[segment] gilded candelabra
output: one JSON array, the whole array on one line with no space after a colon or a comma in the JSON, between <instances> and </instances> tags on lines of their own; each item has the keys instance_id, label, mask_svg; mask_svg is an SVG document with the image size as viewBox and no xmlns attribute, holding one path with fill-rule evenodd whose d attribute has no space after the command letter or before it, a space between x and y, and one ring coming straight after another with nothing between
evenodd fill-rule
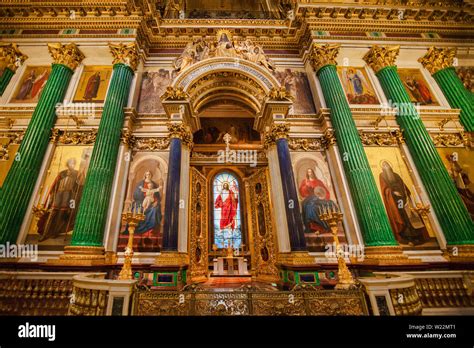
<instances>
[{"instance_id":1,"label":"gilded candelabra","mask_svg":"<svg viewBox=\"0 0 474 348\"><path fill-rule=\"evenodd\" d=\"M142 221L144 221L145 217L142 211L138 212L136 208L134 212L124 212L122 215L122 219L127 223L128 227L129 236L127 246L124 254L125 256L124 263L118 278L120 280L132 280L132 261L134 252L133 251L133 244L134 232L137 225Z\"/></svg>"},{"instance_id":2,"label":"gilded candelabra","mask_svg":"<svg viewBox=\"0 0 474 348\"><path fill-rule=\"evenodd\" d=\"M339 280L335 288L338 289L348 289L354 286L355 284L354 280L351 273L348 268L344 256L344 251L340 245L339 240L337 235L338 231L338 225L342 220L343 214L339 212L337 208L334 205L332 208L326 207L323 208L319 215L321 220L326 222L329 226L333 235L335 247L336 247L336 256L338 263L338 276Z\"/></svg>"}]
</instances>

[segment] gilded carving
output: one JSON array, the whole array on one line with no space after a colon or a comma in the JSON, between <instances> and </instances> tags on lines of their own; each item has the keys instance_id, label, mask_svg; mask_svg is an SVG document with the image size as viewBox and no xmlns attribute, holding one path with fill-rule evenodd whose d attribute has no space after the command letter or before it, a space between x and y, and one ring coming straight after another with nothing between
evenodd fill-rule
<instances>
[{"instance_id":1,"label":"gilded carving","mask_svg":"<svg viewBox=\"0 0 474 348\"><path fill-rule=\"evenodd\" d=\"M389 66L395 66L396 59L399 53L400 47L399 45L395 46L381 46L375 45L364 55L363 59L374 71L376 73L382 69Z\"/></svg>"},{"instance_id":2,"label":"gilded carving","mask_svg":"<svg viewBox=\"0 0 474 348\"><path fill-rule=\"evenodd\" d=\"M457 133L432 133L430 134L435 145L436 146L443 146L447 147L454 146L463 146L470 147L470 141L469 136L465 133L461 131Z\"/></svg>"},{"instance_id":3,"label":"gilded carving","mask_svg":"<svg viewBox=\"0 0 474 348\"><path fill-rule=\"evenodd\" d=\"M331 146L336 144L336 138L333 130L329 130L329 129L325 131L321 140L321 143L324 148L327 149Z\"/></svg>"},{"instance_id":4,"label":"gilded carving","mask_svg":"<svg viewBox=\"0 0 474 348\"><path fill-rule=\"evenodd\" d=\"M339 52L340 46L339 44L328 44L322 45L317 44L313 45L309 55L310 62L312 66L316 73L323 67L327 65L337 65L336 59Z\"/></svg>"},{"instance_id":5,"label":"gilded carving","mask_svg":"<svg viewBox=\"0 0 474 348\"><path fill-rule=\"evenodd\" d=\"M50 137L50 141L53 143L72 145L83 145L92 144L95 142L97 134L97 128L89 131L83 131L79 132L75 131L71 132L65 130L61 130L57 128L54 128Z\"/></svg>"},{"instance_id":6,"label":"gilded carving","mask_svg":"<svg viewBox=\"0 0 474 348\"><path fill-rule=\"evenodd\" d=\"M320 138L290 138L288 141L289 148L292 150L315 151L320 150L323 148L323 140Z\"/></svg>"},{"instance_id":7,"label":"gilded carving","mask_svg":"<svg viewBox=\"0 0 474 348\"><path fill-rule=\"evenodd\" d=\"M188 146L190 149L193 145L193 136L189 129L183 124L181 123L168 123L169 136L170 140L172 138L180 138L184 145Z\"/></svg>"},{"instance_id":8,"label":"gilded carving","mask_svg":"<svg viewBox=\"0 0 474 348\"><path fill-rule=\"evenodd\" d=\"M164 150L168 148L170 143L170 138L163 138L151 137L149 138L134 138L133 149L136 150L147 151L151 151Z\"/></svg>"},{"instance_id":9,"label":"gilded carving","mask_svg":"<svg viewBox=\"0 0 474 348\"><path fill-rule=\"evenodd\" d=\"M287 87L281 86L283 87L277 88L275 87L270 90L268 96L269 100L282 101L290 101L294 99L294 98L286 88Z\"/></svg>"},{"instance_id":10,"label":"gilded carving","mask_svg":"<svg viewBox=\"0 0 474 348\"><path fill-rule=\"evenodd\" d=\"M364 146L396 146L404 142L403 136L400 130L396 130L387 132L369 132L361 130L359 133L362 142Z\"/></svg>"},{"instance_id":11,"label":"gilded carving","mask_svg":"<svg viewBox=\"0 0 474 348\"><path fill-rule=\"evenodd\" d=\"M456 48L437 48L433 46L429 48L427 53L422 57L417 60L432 74L449 67L453 66L454 59L456 55Z\"/></svg>"},{"instance_id":12,"label":"gilded carving","mask_svg":"<svg viewBox=\"0 0 474 348\"><path fill-rule=\"evenodd\" d=\"M134 42L130 43L120 43L116 44L112 43L109 43L109 47L114 59L112 63L115 64L124 64L130 67L134 72L138 66L139 60L139 52L137 44Z\"/></svg>"},{"instance_id":13,"label":"gilded carving","mask_svg":"<svg viewBox=\"0 0 474 348\"><path fill-rule=\"evenodd\" d=\"M161 97L161 100L174 100L178 101L181 100L185 100L187 99L189 95L184 91L183 87L174 87L168 86L164 93Z\"/></svg>"},{"instance_id":14,"label":"gilded carving","mask_svg":"<svg viewBox=\"0 0 474 348\"><path fill-rule=\"evenodd\" d=\"M284 139L288 138L289 130L290 132L290 127L288 124L284 123L275 123L277 124L273 124L270 130L269 136L273 138L274 140L275 141L284 138Z\"/></svg>"},{"instance_id":15,"label":"gilded carving","mask_svg":"<svg viewBox=\"0 0 474 348\"><path fill-rule=\"evenodd\" d=\"M52 43L48 45L48 49L52 57L55 64L61 64L66 66L73 70L75 70L85 57L79 49L75 43L64 44L58 43Z\"/></svg>"},{"instance_id":16,"label":"gilded carving","mask_svg":"<svg viewBox=\"0 0 474 348\"><path fill-rule=\"evenodd\" d=\"M12 43L0 43L0 64L4 65L7 68L15 72L20 65L29 57L21 53L16 44Z\"/></svg>"}]
</instances>

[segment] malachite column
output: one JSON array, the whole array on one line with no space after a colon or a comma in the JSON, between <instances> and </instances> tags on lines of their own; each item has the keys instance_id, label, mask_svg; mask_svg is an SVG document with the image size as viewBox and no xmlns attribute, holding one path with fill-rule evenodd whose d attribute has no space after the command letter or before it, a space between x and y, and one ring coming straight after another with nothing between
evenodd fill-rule
<instances>
[{"instance_id":1,"label":"malachite column","mask_svg":"<svg viewBox=\"0 0 474 348\"><path fill-rule=\"evenodd\" d=\"M48 47L54 61L51 73L44 88L30 121L14 161L4 182L0 195L0 243L15 242L27 208L29 201L34 189L49 141L51 131L56 119L56 105L62 102L74 70L84 57L75 44L66 45L56 44L49 44Z\"/></svg>"},{"instance_id":2,"label":"malachite column","mask_svg":"<svg viewBox=\"0 0 474 348\"><path fill-rule=\"evenodd\" d=\"M11 79L15 73L17 69L28 57L20 52L16 44L8 43L0 43L0 61L5 67L0 77L0 96L2 96Z\"/></svg>"},{"instance_id":3,"label":"malachite column","mask_svg":"<svg viewBox=\"0 0 474 348\"><path fill-rule=\"evenodd\" d=\"M278 124L274 124L271 129L271 136L274 140L276 144L282 187L284 201L291 249L293 251L306 251L307 249L302 218L296 186L296 181L294 175L288 143L287 137L290 129L288 125L280 123Z\"/></svg>"},{"instance_id":4,"label":"malachite column","mask_svg":"<svg viewBox=\"0 0 474 348\"><path fill-rule=\"evenodd\" d=\"M375 46L365 55L364 59L375 72L390 104L397 107L397 121L403 133L406 143L413 158L419 174L429 195L430 201L440 223L447 241L448 245L462 245L474 243L474 226L473 222L436 150L432 140L428 133L399 76L395 65L395 61L399 51L399 46L381 47Z\"/></svg>"},{"instance_id":5,"label":"malachite column","mask_svg":"<svg viewBox=\"0 0 474 348\"><path fill-rule=\"evenodd\" d=\"M181 204L187 205L188 202L181 202L181 194L180 190L181 180L182 146L186 146L191 147L192 141L192 135L182 123L168 123L170 141L169 162L167 177L166 194L164 215L163 240L162 250L168 252L178 252L179 224L179 214Z\"/></svg>"},{"instance_id":6,"label":"malachite column","mask_svg":"<svg viewBox=\"0 0 474 348\"><path fill-rule=\"evenodd\" d=\"M73 232L71 246L65 248L65 252L73 254L82 250L102 249L104 232L112 187L120 144L121 132L124 120L124 108L127 104L132 79L138 63L138 49L135 43L126 44L109 44L114 59L113 73L104 105L99 127L90 162ZM91 254L96 253L92 250Z\"/></svg>"},{"instance_id":7,"label":"malachite column","mask_svg":"<svg viewBox=\"0 0 474 348\"><path fill-rule=\"evenodd\" d=\"M311 56L311 62L319 79L327 107L330 108L331 121L345 172L348 182L365 245L369 247L397 247L398 244L392 232L388 218L365 152L348 103L337 73L336 60L339 50L339 45L313 45Z\"/></svg>"},{"instance_id":8,"label":"malachite column","mask_svg":"<svg viewBox=\"0 0 474 348\"><path fill-rule=\"evenodd\" d=\"M456 73L453 63L456 53L456 49L440 48L431 47L425 55L418 60L433 76L452 108L461 109L459 120L467 132L474 132L474 94L466 88L461 80Z\"/></svg>"}]
</instances>

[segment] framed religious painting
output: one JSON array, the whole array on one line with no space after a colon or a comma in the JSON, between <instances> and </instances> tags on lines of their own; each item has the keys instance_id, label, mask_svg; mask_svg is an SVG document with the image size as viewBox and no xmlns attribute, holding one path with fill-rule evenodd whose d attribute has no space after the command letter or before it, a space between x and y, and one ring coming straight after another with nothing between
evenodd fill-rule
<instances>
[{"instance_id":1,"label":"framed religious painting","mask_svg":"<svg viewBox=\"0 0 474 348\"><path fill-rule=\"evenodd\" d=\"M419 69L398 68L398 73L406 90L409 95L412 102L424 106L438 106L439 104L431 88L422 73Z\"/></svg>"},{"instance_id":2,"label":"framed religious painting","mask_svg":"<svg viewBox=\"0 0 474 348\"><path fill-rule=\"evenodd\" d=\"M338 66L337 71L349 104L368 105L372 105L380 103L366 70L362 67L344 66Z\"/></svg>"},{"instance_id":3,"label":"framed religious painting","mask_svg":"<svg viewBox=\"0 0 474 348\"><path fill-rule=\"evenodd\" d=\"M314 114L316 111L307 75L305 71L287 68L285 69L278 69L273 72L273 75L277 78L281 85L285 87L295 99L294 98L293 113L296 114Z\"/></svg>"},{"instance_id":4,"label":"framed religious painting","mask_svg":"<svg viewBox=\"0 0 474 348\"><path fill-rule=\"evenodd\" d=\"M45 86L51 72L51 66L27 66L23 73L22 77L20 79L12 98L10 99L10 103L37 103Z\"/></svg>"},{"instance_id":5,"label":"framed religious painting","mask_svg":"<svg viewBox=\"0 0 474 348\"><path fill-rule=\"evenodd\" d=\"M104 103L109 83L112 73L112 66L86 66L82 72L76 91L74 95L73 102Z\"/></svg>"},{"instance_id":6,"label":"framed religious painting","mask_svg":"<svg viewBox=\"0 0 474 348\"><path fill-rule=\"evenodd\" d=\"M175 76L176 72L170 69L161 68L157 70L150 70L143 72L138 103L138 113L160 114L164 114L165 112L160 98L171 83Z\"/></svg>"}]
</instances>

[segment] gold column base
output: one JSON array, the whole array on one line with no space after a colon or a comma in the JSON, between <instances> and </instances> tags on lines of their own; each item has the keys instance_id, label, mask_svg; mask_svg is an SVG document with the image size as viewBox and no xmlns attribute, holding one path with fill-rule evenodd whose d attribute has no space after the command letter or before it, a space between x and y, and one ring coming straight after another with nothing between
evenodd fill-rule
<instances>
[{"instance_id":1,"label":"gold column base","mask_svg":"<svg viewBox=\"0 0 474 348\"><path fill-rule=\"evenodd\" d=\"M357 258L351 258L351 263L356 264L383 265L406 264L418 264L422 263L421 259L409 259L403 252L400 246L376 246L372 247L364 247L364 257L363 261L357 260Z\"/></svg>"},{"instance_id":2,"label":"gold column base","mask_svg":"<svg viewBox=\"0 0 474 348\"><path fill-rule=\"evenodd\" d=\"M279 253L278 256L278 263L282 264L291 265L314 265L316 264L315 259L315 257L310 255L306 252L302 251L304 252L299 252Z\"/></svg>"},{"instance_id":3,"label":"gold column base","mask_svg":"<svg viewBox=\"0 0 474 348\"><path fill-rule=\"evenodd\" d=\"M104 252L105 251L104 247L82 246L65 246L63 255L60 255L59 259L50 259L46 262L49 264L64 265L72 265L87 266L102 265L106 264L106 258Z\"/></svg>"},{"instance_id":4,"label":"gold column base","mask_svg":"<svg viewBox=\"0 0 474 348\"><path fill-rule=\"evenodd\" d=\"M189 263L188 257L187 253L181 253L173 251L174 252L163 252L157 257L156 257L154 265L163 266L179 266L188 265Z\"/></svg>"},{"instance_id":5,"label":"gold column base","mask_svg":"<svg viewBox=\"0 0 474 348\"><path fill-rule=\"evenodd\" d=\"M470 244L471 245L456 245L448 246L447 251L442 255L447 259L452 262L473 262L474 260L474 245Z\"/></svg>"}]
</instances>

